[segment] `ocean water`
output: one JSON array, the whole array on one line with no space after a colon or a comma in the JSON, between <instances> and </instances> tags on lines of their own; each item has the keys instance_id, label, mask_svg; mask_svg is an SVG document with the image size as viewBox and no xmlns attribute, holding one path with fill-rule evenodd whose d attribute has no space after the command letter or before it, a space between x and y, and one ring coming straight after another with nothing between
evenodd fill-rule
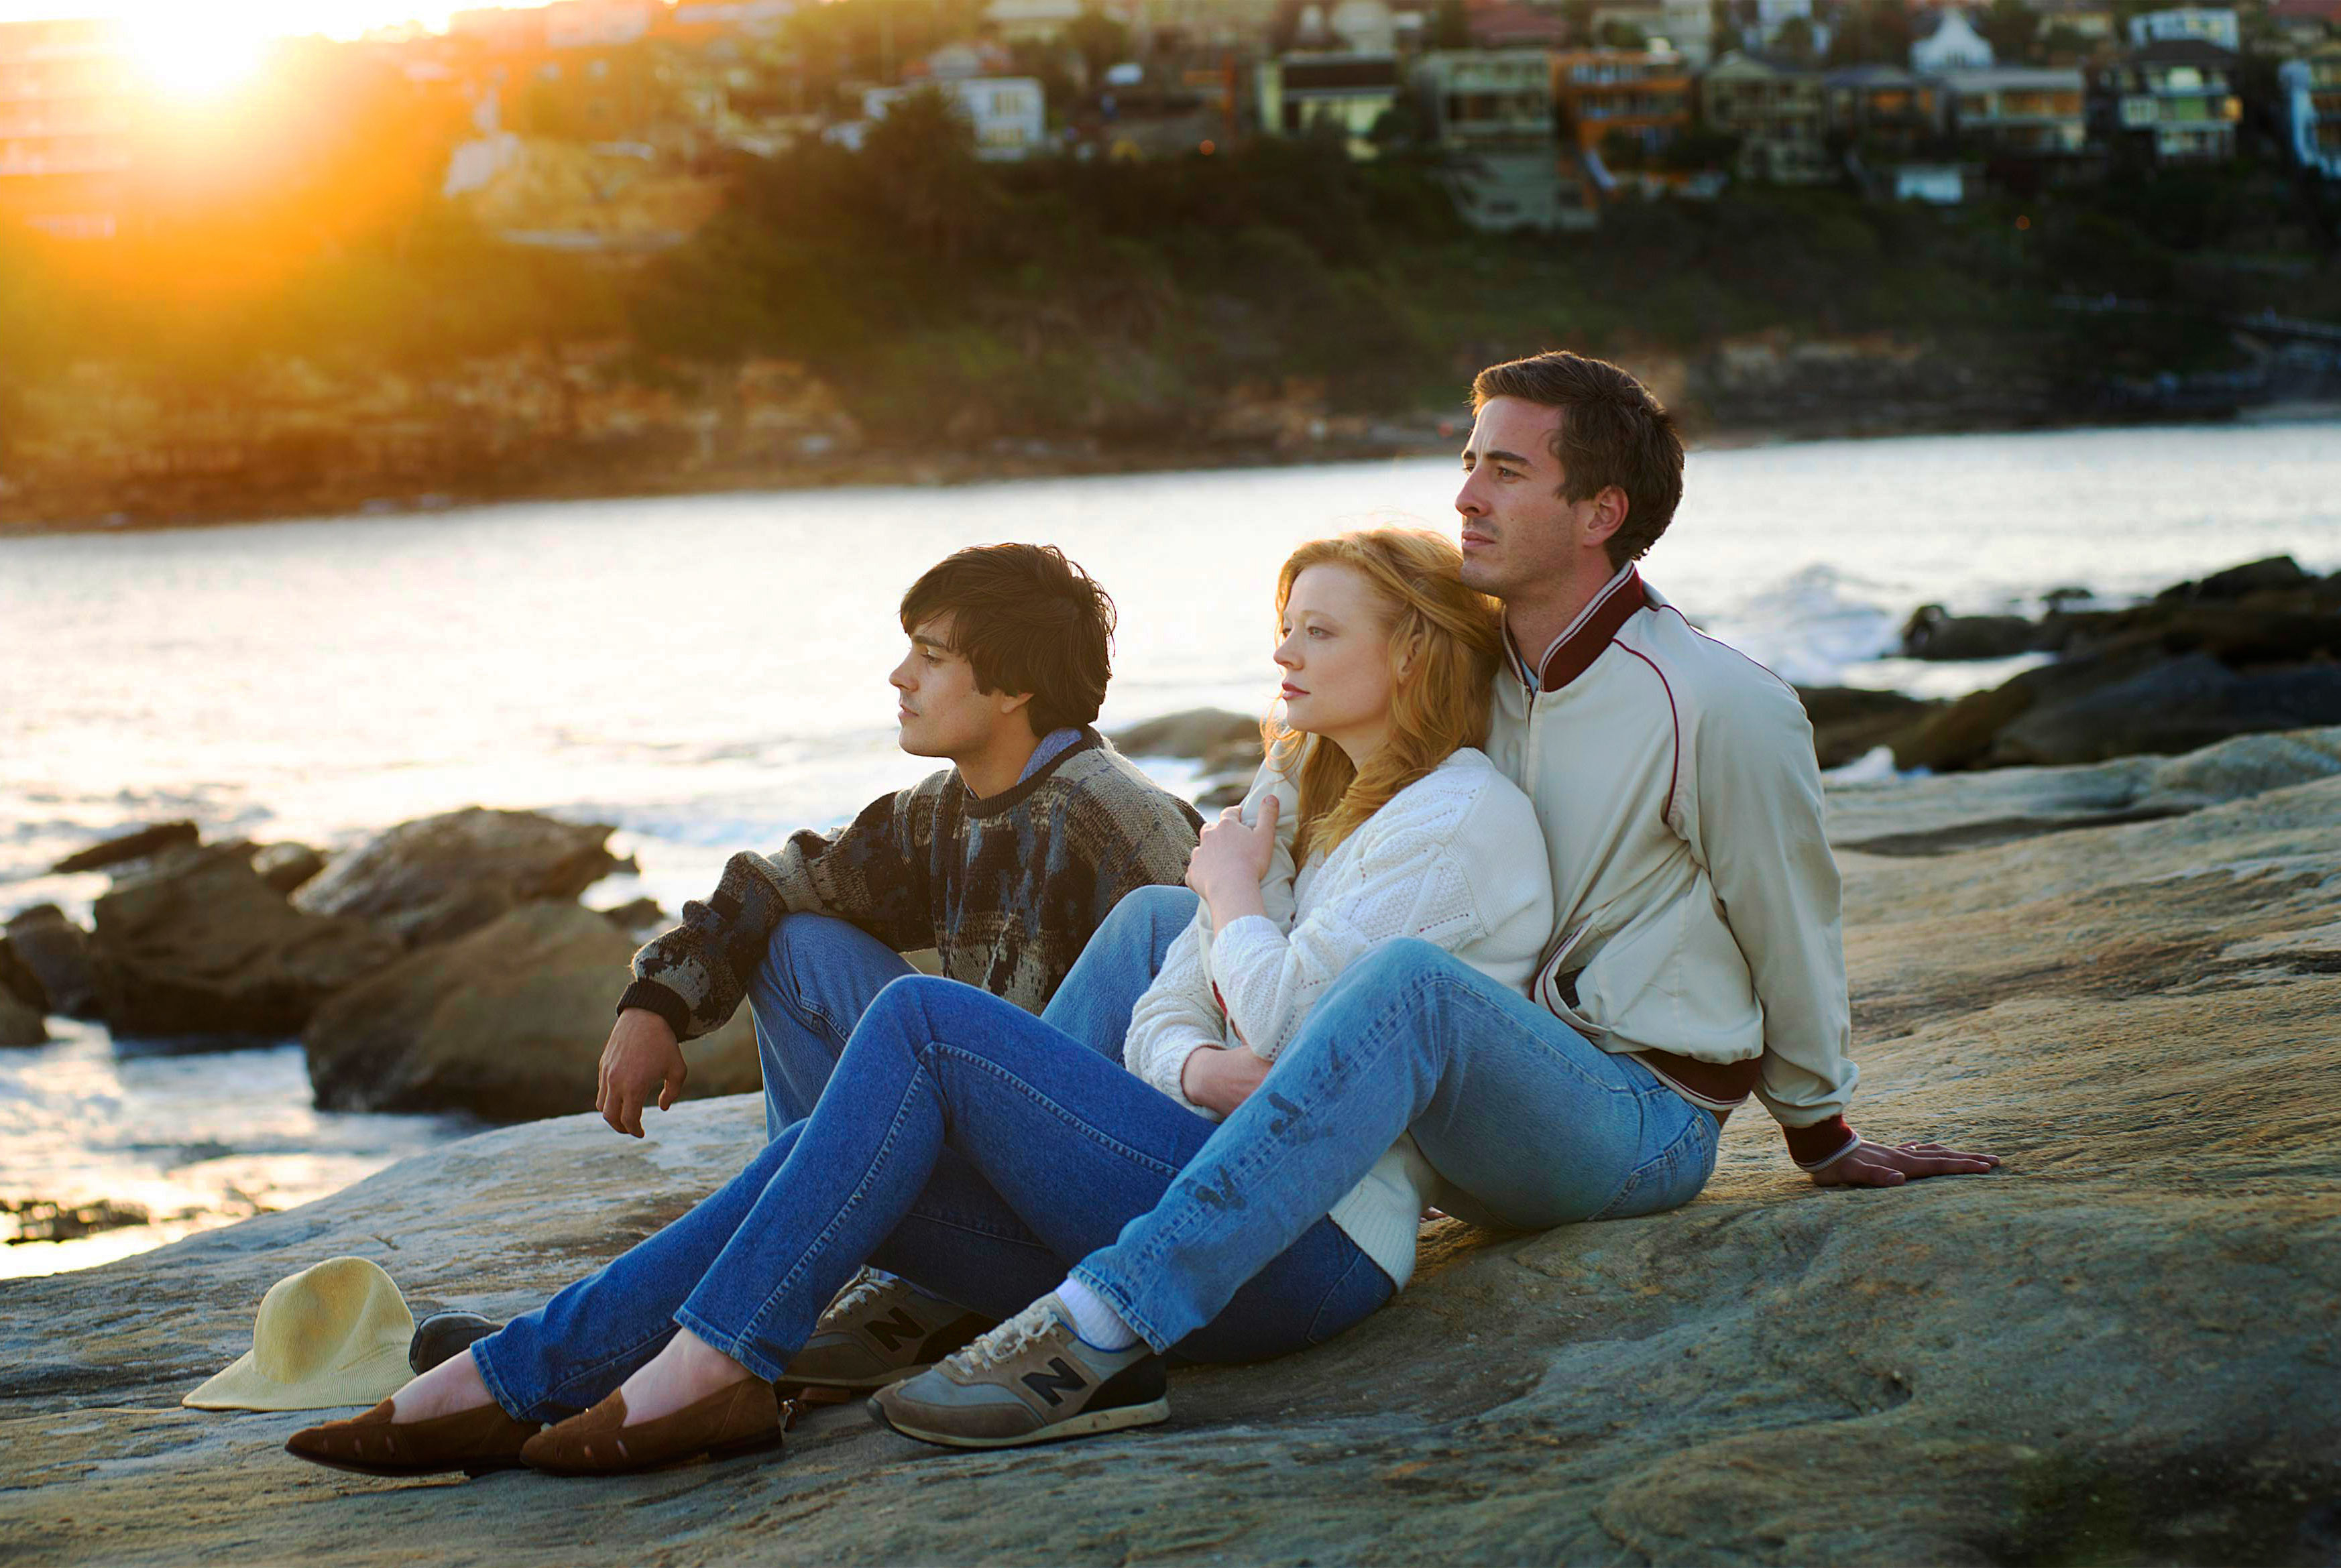
<instances>
[{"instance_id":1,"label":"ocean water","mask_svg":"<svg viewBox=\"0 0 2341 1568\"><path fill-rule=\"evenodd\" d=\"M496 507L139 534L88 534L0 541L0 916L49 899L83 917L106 879L45 874L57 858L128 825L189 816L207 833L343 846L402 819L479 802L617 825L613 847L643 868L588 894L596 904L649 892L670 908L707 890L727 853L835 821L925 770L896 749L886 674L901 653L894 604L919 571L961 544L1019 538L1056 541L1109 587L1122 615L1106 728L1200 704L1262 711L1273 691L1270 594L1277 564L1298 541L1340 528L1390 520L1452 529L1453 461L1411 460L1269 470ZM1644 570L1688 615L1791 680L1952 694L2003 680L2014 666L1928 666L1890 657L1901 621L1928 600L1967 611L2037 609L2046 590L2076 586L2117 601L2246 559L2288 551L2314 571L2341 570L2341 424L2316 423L1816 442L1693 453L1682 511ZM265 1207L308 1200L470 1126L456 1118L334 1116L311 1109L296 1046L191 1055L56 1023L56 1044L0 1056L0 1201L135 1202L164 1220L74 1241L0 1247L0 1275L84 1265Z\"/></svg>"}]
</instances>

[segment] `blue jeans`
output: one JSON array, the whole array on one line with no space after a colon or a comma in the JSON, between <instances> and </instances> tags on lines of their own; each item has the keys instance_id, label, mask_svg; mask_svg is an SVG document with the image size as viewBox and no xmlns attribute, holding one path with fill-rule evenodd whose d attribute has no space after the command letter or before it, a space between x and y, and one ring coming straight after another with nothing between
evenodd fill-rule
<instances>
[{"instance_id":1,"label":"blue jeans","mask_svg":"<svg viewBox=\"0 0 2341 1568\"><path fill-rule=\"evenodd\" d=\"M914 972L897 952L846 921L823 915L794 914L782 919L746 991L757 1037L765 1094L768 1138L811 1115L853 1029L877 995L892 981ZM1192 917L1196 897L1184 888L1142 888L1125 897L1093 937L1041 1016L1056 1027L1119 1063L1132 1007L1160 968L1170 944Z\"/></svg>"},{"instance_id":2,"label":"blue jeans","mask_svg":"<svg viewBox=\"0 0 2341 1568\"><path fill-rule=\"evenodd\" d=\"M1543 1008L1424 941L1397 938L1370 950L1328 988L1254 1093L1218 1127L1164 1200L1130 1222L1113 1244L1086 1256L1073 1271L1159 1349L1216 1317L1237 1287L1316 1224L1401 1133L1410 1132L1430 1165L1470 1199L1456 1206L1465 1218L1521 1229L1649 1214L1689 1202L1712 1174L1720 1131L1716 1118L1674 1092L1639 1061L1596 1048Z\"/></svg>"},{"instance_id":3,"label":"blue jeans","mask_svg":"<svg viewBox=\"0 0 2341 1568\"><path fill-rule=\"evenodd\" d=\"M991 995L949 980L913 975L886 986L855 1027L815 1112L767 1144L741 1174L672 1224L473 1347L475 1362L499 1404L519 1420L557 1419L600 1400L684 1326L763 1377L780 1377L835 1291L866 1261L974 1311L1006 1318L1056 1285L1071 1261L1097 1251L1160 1203L1215 1130L1210 1121L1177 1105L1083 1042ZM1190 1359L1222 1362L1273 1356L1325 1341L1386 1302L1392 1282L1319 1208L1318 1218L1229 1291L1225 1307L1178 1345Z\"/></svg>"}]
</instances>

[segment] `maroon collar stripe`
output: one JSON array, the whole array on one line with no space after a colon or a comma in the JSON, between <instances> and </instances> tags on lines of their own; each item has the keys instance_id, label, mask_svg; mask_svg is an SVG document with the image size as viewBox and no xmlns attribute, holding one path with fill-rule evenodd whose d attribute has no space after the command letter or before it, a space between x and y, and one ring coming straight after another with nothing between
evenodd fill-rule
<instances>
[{"instance_id":1,"label":"maroon collar stripe","mask_svg":"<svg viewBox=\"0 0 2341 1568\"><path fill-rule=\"evenodd\" d=\"M1629 570L1598 598L1574 629L1548 650L1538 680L1539 695L1563 688L1582 674L1612 641L1632 616L1651 604L1638 571Z\"/></svg>"}]
</instances>

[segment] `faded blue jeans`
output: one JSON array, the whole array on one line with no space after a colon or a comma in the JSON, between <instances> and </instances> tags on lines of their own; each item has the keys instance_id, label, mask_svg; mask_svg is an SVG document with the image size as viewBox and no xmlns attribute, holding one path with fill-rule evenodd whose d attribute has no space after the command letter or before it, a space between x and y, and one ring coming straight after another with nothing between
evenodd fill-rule
<instances>
[{"instance_id":1,"label":"faded blue jeans","mask_svg":"<svg viewBox=\"0 0 2341 1568\"><path fill-rule=\"evenodd\" d=\"M914 972L900 954L845 920L815 914L792 914L780 921L745 991L757 1037L765 1097L768 1138L811 1115L849 1038L872 1001L890 982ZM1132 1007L1159 970L1170 942L1192 918L1196 897L1182 887L1141 888L1123 899L1091 939L1041 1016L1056 1027L1119 1064Z\"/></svg>"},{"instance_id":2,"label":"faded blue jeans","mask_svg":"<svg viewBox=\"0 0 2341 1568\"><path fill-rule=\"evenodd\" d=\"M1215 1128L1079 1040L999 998L950 980L913 975L886 986L857 1025L813 1113L763 1146L742 1172L676 1221L472 1348L488 1389L515 1419L556 1420L602 1399L684 1326L763 1377L779 1378L835 1292L866 1261L972 1310L1005 1318L1055 1286L1072 1261L1095 1252L1161 1202ZM1315 1221L1227 1288L1223 1308L1180 1343L1180 1354L1200 1361L1243 1361L1284 1354L1329 1339L1379 1308L1392 1292L1392 1282L1319 1208Z\"/></svg>"},{"instance_id":3,"label":"faded blue jeans","mask_svg":"<svg viewBox=\"0 0 2341 1568\"><path fill-rule=\"evenodd\" d=\"M1463 1218L1523 1230L1663 1211L1695 1197L1714 1169L1720 1125L1634 1059L1596 1048L1545 1009L1424 941L1399 938L1369 950L1328 988L1254 1093L1217 1128L1167 1196L1073 1270L1159 1350L1218 1315L1241 1284L1316 1224L1401 1133L1410 1132L1429 1164L1469 1199L1452 1203Z\"/></svg>"}]
</instances>

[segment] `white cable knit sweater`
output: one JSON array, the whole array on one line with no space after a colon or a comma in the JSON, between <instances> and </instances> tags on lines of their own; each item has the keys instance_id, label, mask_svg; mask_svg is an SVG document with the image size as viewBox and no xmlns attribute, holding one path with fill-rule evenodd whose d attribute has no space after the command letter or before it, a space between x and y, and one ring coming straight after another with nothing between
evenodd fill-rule
<instances>
[{"instance_id":1,"label":"white cable knit sweater","mask_svg":"<svg viewBox=\"0 0 2341 1568\"><path fill-rule=\"evenodd\" d=\"M1499 982L1525 993L1553 918L1549 869L1533 807L1480 751L1464 748L1393 798L1330 853L1295 870L1290 849L1298 817L1296 789L1286 778L1264 767L1243 803L1243 819L1256 821L1260 799L1273 790L1280 798L1278 847L1261 887L1266 916L1245 917L1214 934L1207 905L1172 943L1159 976L1135 1005L1123 1054L1127 1068L1190 1109L1181 1084L1186 1061L1197 1048L1247 1046L1271 1061L1299 1030L1319 997L1348 965L1384 940L1405 936L1432 942ZM1330 1216L1401 1288L1411 1275L1420 1213L1439 1196L1439 1179L1408 1136L1400 1138Z\"/></svg>"}]
</instances>

